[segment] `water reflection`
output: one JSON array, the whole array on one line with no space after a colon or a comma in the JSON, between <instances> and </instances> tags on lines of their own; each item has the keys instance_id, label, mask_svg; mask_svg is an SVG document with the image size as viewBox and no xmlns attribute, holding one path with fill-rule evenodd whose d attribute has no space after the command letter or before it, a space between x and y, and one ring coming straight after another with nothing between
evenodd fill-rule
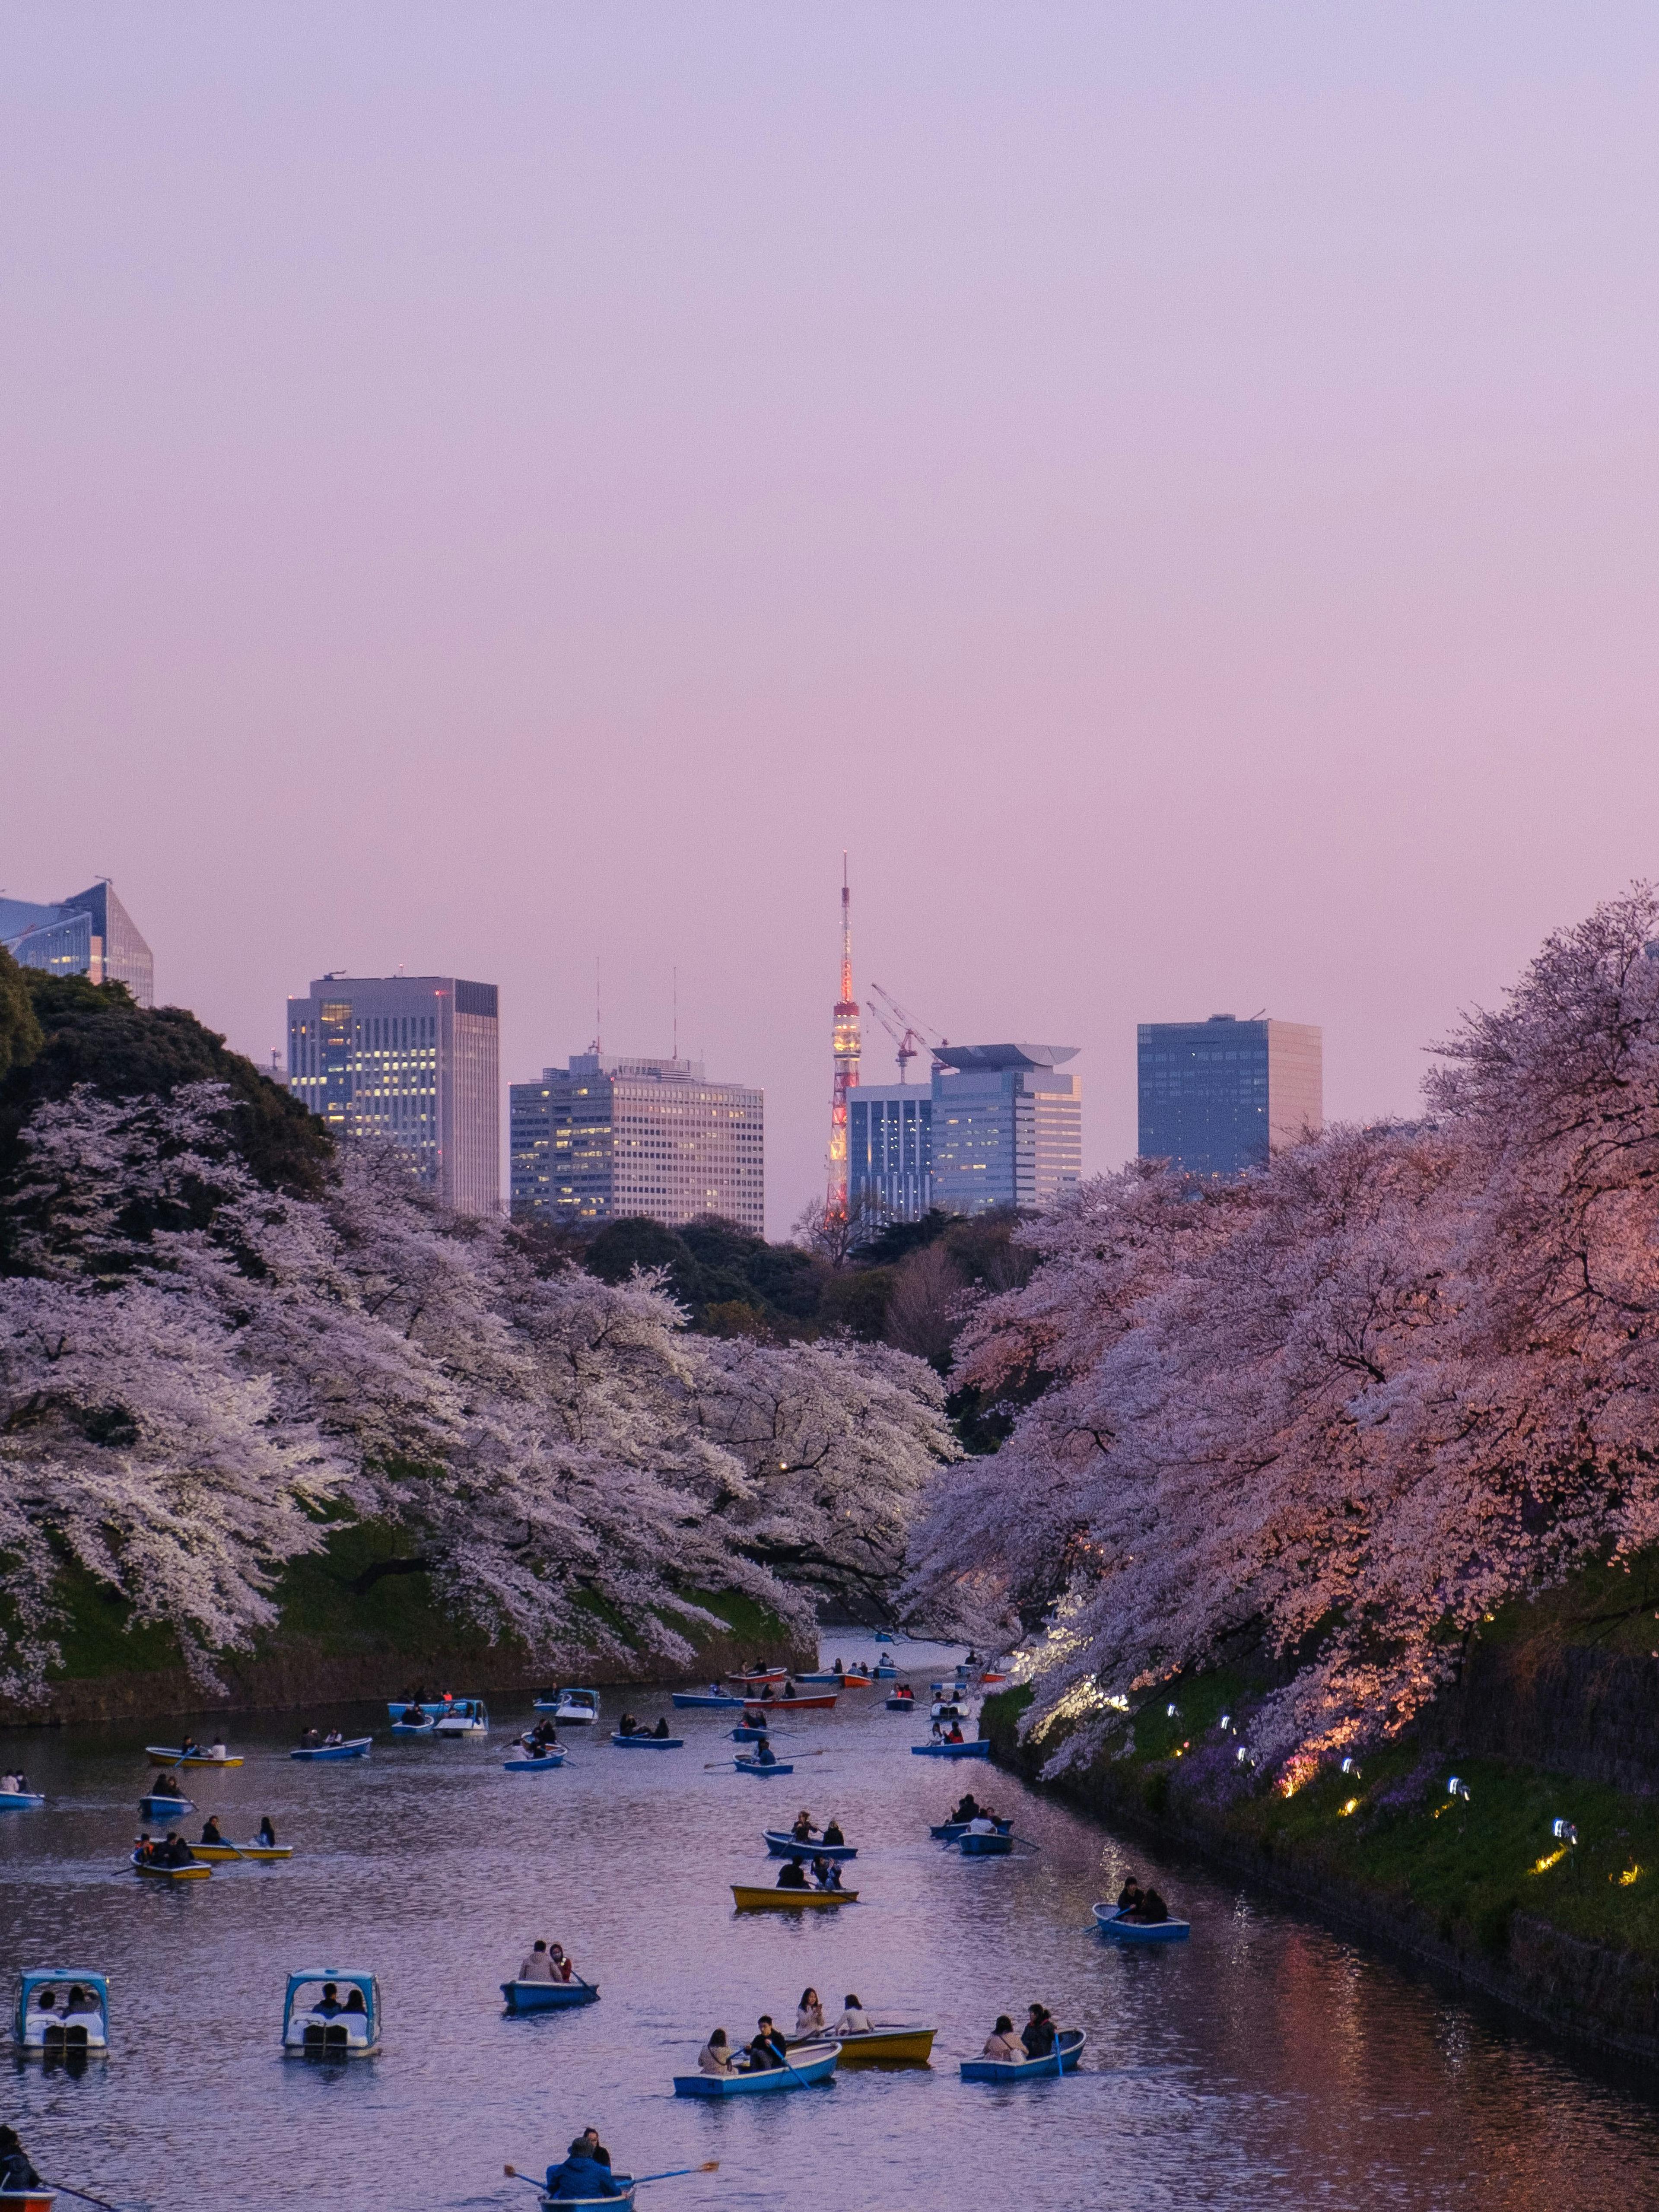
<instances>
[{"instance_id":1,"label":"water reflection","mask_svg":"<svg viewBox=\"0 0 1659 2212\"><path fill-rule=\"evenodd\" d=\"M1165 1864L998 1775L909 1758L915 1719L884 1713L875 1692L849 1694L836 1715L797 1717L793 1778L763 1784L704 1765L730 1754L715 1713L677 1716L686 1752L641 1759L580 1736L561 1775L525 1781L501 1773L502 1728L489 1744L379 1741L367 1766L297 1765L270 1725L238 1731L249 1763L192 1790L237 1834L269 1812L301 1852L289 1865L225 1867L192 1890L141 1884L124 1869L145 1774L142 1729L64 1731L29 1741L49 1808L0 1820L0 1902L8 1968L61 1960L110 1971L112 2057L83 2070L15 2065L9 2107L43 2170L123 2203L267 2212L313 2201L346 2211L535 2203L501 2166L539 2167L592 2120L624 2166L646 2168L720 2158L721 2169L652 2191L659 2212L823 2205L842 2212L998 2212L1038 2199L1058 2212L1186 2207L1460 2208L1534 2212L1659 2203L1659 2142L1640 2084L1528 2040L1423 1980L1188 1864ZM847 2070L830 2089L690 2105L668 2090L715 2024L746 2039L763 2010L789 2019L805 1984L940 2028L932 2069ZM728 1884L771 1876L758 1832L804 1804L842 1820L865 1901L835 1916L735 1915ZM337 2066L284 2063L278 2044L289 1972L324 1964L379 1973L386 2002L384 2056ZM1079 2075L1018 2087L960 2085L955 2061L977 2051L997 2011L1020 2015L1035 1997L1090 2037ZM603 2000L575 2012L504 2017L498 1987L537 1935L564 1942ZM1191 1943L1151 1950L1109 1945L1089 1929L1091 1905L1147 1870L1194 1925ZM969 1775L1041 1851L967 1863L926 1838ZM630 1692L631 1708L653 1723L667 1699ZM319 1717L359 1730L374 1718L361 1709Z\"/></svg>"}]
</instances>

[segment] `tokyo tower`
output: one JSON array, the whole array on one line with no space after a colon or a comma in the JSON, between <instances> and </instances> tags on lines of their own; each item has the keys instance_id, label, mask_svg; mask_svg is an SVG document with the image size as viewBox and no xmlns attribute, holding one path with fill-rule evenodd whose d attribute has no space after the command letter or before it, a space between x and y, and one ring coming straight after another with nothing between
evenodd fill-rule
<instances>
[{"instance_id":1,"label":"tokyo tower","mask_svg":"<svg viewBox=\"0 0 1659 2212\"><path fill-rule=\"evenodd\" d=\"M832 1047L834 1070L825 1221L845 1222L848 1215L848 1103L850 1090L858 1084L860 1052L860 1010L853 986L850 894L844 853L842 894L842 950L839 998L835 1006L832 1026Z\"/></svg>"}]
</instances>

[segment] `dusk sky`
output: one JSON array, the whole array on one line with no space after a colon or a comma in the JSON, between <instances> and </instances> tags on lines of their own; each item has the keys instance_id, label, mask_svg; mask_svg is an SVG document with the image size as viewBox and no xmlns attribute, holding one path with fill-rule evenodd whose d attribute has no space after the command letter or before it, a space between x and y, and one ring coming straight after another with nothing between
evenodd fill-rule
<instances>
[{"instance_id":1,"label":"dusk sky","mask_svg":"<svg viewBox=\"0 0 1659 2212\"><path fill-rule=\"evenodd\" d=\"M683 1048L766 1091L771 1233L823 1188L842 848L851 854L860 996L873 977L954 1040L1030 1039L1080 1046L1087 1164L1107 1169L1134 1150L1134 1023L1257 1012L1324 1025L1328 1114L1410 1112L1430 1040L1513 979L1546 932L1658 867L1659 15L1650 7L855 4L76 5L0 7L0 890L46 901L108 873L155 952L157 988L268 1063L289 995L328 969L457 972L501 986L504 1083L589 1044L599 959L607 1050L666 1052L678 964ZM875 1032L865 1079L892 1080L891 1047Z\"/></svg>"}]
</instances>

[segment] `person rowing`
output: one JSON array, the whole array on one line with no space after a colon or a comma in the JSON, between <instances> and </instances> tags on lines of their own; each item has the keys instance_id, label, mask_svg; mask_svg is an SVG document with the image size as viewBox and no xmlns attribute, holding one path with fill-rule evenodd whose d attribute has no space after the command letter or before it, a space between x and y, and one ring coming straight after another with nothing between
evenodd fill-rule
<instances>
[{"instance_id":1,"label":"person rowing","mask_svg":"<svg viewBox=\"0 0 1659 2212\"><path fill-rule=\"evenodd\" d=\"M222 1846L225 1841L216 1815L210 1814L204 1823L200 1841L203 1845Z\"/></svg>"},{"instance_id":2,"label":"person rowing","mask_svg":"<svg viewBox=\"0 0 1659 2212\"><path fill-rule=\"evenodd\" d=\"M964 1794L951 1817L951 1823L970 1823L980 1815L981 1810L972 1791Z\"/></svg>"},{"instance_id":3,"label":"person rowing","mask_svg":"<svg viewBox=\"0 0 1659 2212\"><path fill-rule=\"evenodd\" d=\"M1016 2036L1011 2016L1003 2014L998 2015L992 2033L986 2041L981 2055L983 2058L1001 2063L1018 2063L1028 2056L1019 2039Z\"/></svg>"},{"instance_id":4,"label":"person rowing","mask_svg":"<svg viewBox=\"0 0 1659 2212\"><path fill-rule=\"evenodd\" d=\"M757 2033L748 2046L749 2071L775 2070L787 2064L787 2041L775 2026L771 2015L761 2015L757 2024Z\"/></svg>"},{"instance_id":5,"label":"person rowing","mask_svg":"<svg viewBox=\"0 0 1659 2212\"><path fill-rule=\"evenodd\" d=\"M308 1726L301 1734L300 1740L300 1747L303 1749L320 1747L323 1740L319 1732L314 1726Z\"/></svg>"},{"instance_id":6,"label":"person rowing","mask_svg":"<svg viewBox=\"0 0 1659 2212\"><path fill-rule=\"evenodd\" d=\"M772 1766L777 1764L776 1755L770 1745L767 1736L762 1735L755 1747L754 1759L756 1764L763 1766Z\"/></svg>"},{"instance_id":7,"label":"person rowing","mask_svg":"<svg viewBox=\"0 0 1659 2212\"><path fill-rule=\"evenodd\" d=\"M558 2165L547 2167L545 2179L545 2198L553 2203L619 2197L624 2192L613 2178L608 2163L602 2163L592 2155L589 2136L586 2133L572 2140L566 2158Z\"/></svg>"},{"instance_id":8,"label":"person rowing","mask_svg":"<svg viewBox=\"0 0 1659 2212\"><path fill-rule=\"evenodd\" d=\"M16 2195L44 2186L16 2133L9 2125L0 2126L0 2191Z\"/></svg>"},{"instance_id":9,"label":"person rowing","mask_svg":"<svg viewBox=\"0 0 1659 2212\"><path fill-rule=\"evenodd\" d=\"M1032 2059L1050 2057L1054 2051L1056 2036L1052 2014L1041 2003L1033 2003L1029 2008L1028 2021L1020 2036L1026 2057Z\"/></svg>"},{"instance_id":10,"label":"person rowing","mask_svg":"<svg viewBox=\"0 0 1659 2212\"><path fill-rule=\"evenodd\" d=\"M165 1842L152 1855L153 1863L171 1868L187 1866L193 1863L193 1856L188 1844L175 1829L169 1832Z\"/></svg>"},{"instance_id":11,"label":"person rowing","mask_svg":"<svg viewBox=\"0 0 1659 2212\"><path fill-rule=\"evenodd\" d=\"M645 1732L632 1712L624 1712L619 1722L617 1734L625 1737Z\"/></svg>"},{"instance_id":12,"label":"person rowing","mask_svg":"<svg viewBox=\"0 0 1659 2212\"><path fill-rule=\"evenodd\" d=\"M797 1843L806 1844L813 1839L814 1826L808 1810L803 1808L797 1815L791 1832L793 1839Z\"/></svg>"},{"instance_id":13,"label":"person rowing","mask_svg":"<svg viewBox=\"0 0 1659 2212\"><path fill-rule=\"evenodd\" d=\"M781 1865L775 1886L781 1890L805 1891L809 1887L807 1877L799 1860L791 1857L786 1859Z\"/></svg>"},{"instance_id":14,"label":"person rowing","mask_svg":"<svg viewBox=\"0 0 1659 2212\"><path fill-rule=\"evenodd\" d=\"M574 1976L574 1964L556 1941L550 1945L549 1954L552 1979L562 1983L569 1983Z\"/></svg>"},{"instance_id":15,"label":"person rowing","mask_svg":"<svg viewBox=\"0 0 1659 2212\"><path fill-rule=\"evenodd\" d=\"M149 1794L155 1798L182 1800L186 1796L178 1774L164 1773L157 1778L152 1784Z\"/></svg>"},{"instance_id":16,"label":"person rowing","mask_svg":"<svg viewBox=\"0 0 1659 2212\"><path fill-rule=\"evenodd\" d=\"M1155 1925L1166 1923L1170 1917L1167 1905L1155 1887L1150 1886L1139 1892L1134 1905L1121 1912L1121 1918L1139 1924Z\"/></svg>"}]
</instances>

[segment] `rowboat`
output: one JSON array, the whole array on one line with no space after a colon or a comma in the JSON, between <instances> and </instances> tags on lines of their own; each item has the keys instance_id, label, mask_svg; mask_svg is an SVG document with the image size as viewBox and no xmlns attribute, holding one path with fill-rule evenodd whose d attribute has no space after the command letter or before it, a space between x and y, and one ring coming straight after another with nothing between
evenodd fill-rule
<instances>
[{"instance_id":1,"label":"rowboat","mask_svg":"<svg viewBox=\"0 0 1659 2212\"><path fill-rule=\"evenodd\" d=\"M739 1696L712 1692L677 1692L672 1695L672 1705L678 1709L740 1709L745 1701Z\"/></svg>"},{"instance_id":2,"label":"rowboat","mask_svg":"<svg viewBox=\"0 0 1659 2212\"><path fill-rule=\"evenodd\" d=\"M770 1856L778 1859L789 1858L806 1860L819 1856L831 1862L847 1862L857 1857L857 1848L845 1844L832 1846L818 1842L799 1842L787 1832L763 1831L763 1835Z\"/></svg>"},{"instance_id":3,"label":"rowboat","mask_svg":"<svg viewBox=\"0 0 1659 2212\"><path fill-rule=\"evenodd\" d=\"M954 1844L966 1833L970 1824L965 1821L951 1821L930 1826L929 1834L933 1838ZM997 1822L995 1832L1006 1834L1011 1831L1011 1822Z\"/></svg>"},{"instance_id":4,"label":"rowboat","mask_svg":"<svg viewBox=\"0 0 1659 2212\"><path fill-rule=\"evenodd\" d=\"M844 1671L826 1669L796 1674L793 1679L799 1683L817 1686L839 1686L845 1679Z\"/></svg>"},{"instance_id":5,"label":"rowboat","mask_svg":"<svg viewBox=\"0 0 1659 2212\"><path fill-rule=\"evenodd\" d=\"M100 1972L39 1967L21 1972L14 2010L12 2043L15 2056L51 2058L108 2055L108 1980Z\"/></svg>"},{"instance_id":6,"label":"rowboat","mask_svg":"<svg viewBox=\"0 0 1659 2212\"><path fill-rule=\"evenodd\" d=\"M717 2075L697 2074L673 2076L674 2094L678 2096L720 2098L736 2095L781 2092L828 2081L833 2075L841 2050L838 2041L801 2046L799 2057L792 2056L786 2066L760 2070L736 2072Z\"/></svg>"},{"instance_id":7,"label":"rowboat","mask_svg":"<svg viewBox=\"0 0 1659 2212\"><path fill-rule=\"evenodd\" d=\"M990 1747L988 1740L981 1738L957 1743L944 1742L912 1745L910 1748L913 1755L954 1759L988 1759Z\"/></svg>"},{"instance_id":8,"label":"rowboat","mask_svg":"<svg viewBox=\"0 0 1659 2212\"><path fill-rule=\"evenodd\" d=\"M937 2029L924 2025L910 2023L876 2023L868 2032L839 2033L843 2063L854 2062L924 2063L929 2059Z\"/></svg>"},{"instance_id":9,"label":"rowboat","mask_svg":"<svg viewBox=\"0 0 1659 2212\"><path fill-rule=\"evenodd\" d=\"M731 1886L738 1911L771 1910L825 1910L859 1901L858 1891L822 1891L735 1885Z\"/></svg>"},{"instance_id":10,"label":"rowboat","mask_svg":"<svg viewBox=\"0 0 1659 2212\"><path fill-rule=\"evenodd\" d=\"M739 1755L732 1762L738 1771L764 1778L787 1775L793 1773L793 1763L785 1761L775 1761L770 1764L763 1764L754 1759Z\"/></svg>"},{"instance_id":11,"label":"rowboat","mask_svg":"<svg viewBox=\"0 0 1659 2212\"><path fill-rule=\"evenodd\" d=\"M755 1743L768 1738L772 1731L767 1724L760 1723L750 1723L746 1720L727 1732L731 1740L738 1742Z\"/></svg>"},{"instance_id":12,"label":"rowboat","mask_svg":"<svg viewBox=\"0 0 1659 2212\"><path fill-rule=\"evenodd\" d=\"M1057 2037L1054 2052L1046 2057L1019 2061L973 2060L960 2062L959 2074L963 2081L1011 2081L1047 2077L1052 2078L1062 2072L1075 2072L1085 2037L1085 2031L1074 2029L1061 2032Z\"/></svg>"},{"instance_id":13,"label":"rowboat","mask_svg":"<svg viewBox=\"0 0 1659 2212\"><path fill-rule=\"evenodd\" d=\"M160 1796L152 1793L139 1800L139 1811L145 1819L161 1820L196 1809L191 1801L181 1796Z\"/></svg>"},{"instance_id":14,"label":"rowboat","mask_svg":"<svg viewBox=\"0 0 1659 2212\"><path fill-rule=\"evenodd\" d=\"M556 1770L564 1764L565 1753L562 1747L547 1752L538 1758L524 1752L516 1753L501 1762L504 1771L517 1773L536 1773Z\"/></svg>"},{"instance_id":15,"label":"rowboat","mask_svg":"<svg viewBox=\"0 0 1659 2212\"><path fill-rule=\"evenodd\" d=\"M255 1843L240 1844L229 1840L216 1844L197 1843L191 1845L193 1857L204 1862L216 1863L243 1860L273 1862L291 1859L294 1849L293 1845L266 1845Z\"/></svg>"},{"instance_id":16,"label":"rowboat","mask_svg":"<svg viewBox=\"0 0 1659 2212\"><path fill-rule=\"evenodd\" d=\"M1141 1923L1124 1918L1120 1907L1097 1903L1093 1908L1095 1920L1102 1932L1119 1942L1142 1943L1170 1943L1188 1940L1191 1923L1173 1917L1158 1923Z\"/></svg>"},{"instance_id":17,"label":"rowboat","mask_svg":"<svg viewBox=\"0 0 1659 2212\"><path fill-rule=\"evenodd\" d=\"M308 1761L338 1761L368 1757L372 1747L373 1737L348 1740L339 1744L295 1748L289 1752L290 1759Z\"/></svg>"},{"instance_id":18,"label":"rowboat","mask_svg":"<svg viewBox=\"0 0 1659 2212\"><path fill-rule=\"evenodd\" d=\"M826 1694L816 1694L790 1698L776 1697L744 1699L744 1708L746 1714L761 1714L803 1710L834 1710L837 1695L832 1692Z\"/></svg>"},{"instance_id":19,"label":"rowboat","mask_svg":"<svg viewBox=\"0 0 1659 2212\"><path fill-rule=\"evenodd\" d=\"M770 1684L781 1683L788 1679L789 1670L781 1668L752 1672L737 1672L730 1674L724 1679L754 1689Z\"/></svg>"},{"instance_id":20,"label":"rowboat","mask_svg":"<svg viewBox=\"0 0 1659 2212\"><path fill-rule=\"evenodd\" d=\"M0 1795L0 1810L32 1809L43 1806L46 1801L43 1794L23 1791L2 1791Z\"/></svg>"},{"instance_id":21,"label":"rowboat","mask_svg":"<svg viewBox=\"0 0 1659 2212\"><path fill-rule=\"evenodd\" d=\"M434 1719L441 1716L447 1708L445 1699L424 1701L416 1706L408 1701L394 1700L388 1702L389 1717L393 1723L405 1723L411 1713L417 1711Z\"/></svg>"},{"instance_id":22,"label":"rowboat","mask_svg":"<svg viewBox=\"0 0 1659 2212\"><path fill-rule=\"evenodd\" d=\"M404 1706L401 1717L393 1720L390 1732L395 1737L409 1739L416 1738L435 1739L439 1732L436 1717L424 1709L413 1709Z\"/></svg>"},{"instance_id":23,"label":"rowboat","mask_svg":"<svg viewBox=\"0 0 1659 2212\"><path fill-rule=\"evenodd\" d=\"M970 1830L962 1833L957 1839L957 1846L963 1857L1010 1855L1014 1848L1011 1833L998 1829L988 1833L974 1833Z\"/></svg>"},{"instance_id":24,"label":"rowboat","mask_svg":"<svg viewBox=\"0 0 1659 2212\"><path fill-rule=\"evenodd\" d=\"M623 1748L646 1748L665 1751L684 1747L684 1739L671 1736L659 1736L647 1733L621 1734L613 1732L611 1740L614 1747Z\"/></svg>"},{"instance_id":25,"label":"rowboat","mask_svg":"<svg viewBox=\"0 0 1659 2212\"><path fill-rule=\"evenodd\" d=\"M913 1695L902 1696L896 1693L888 1697L884 1702L886 1711L913 1713L920 1709L917 1701Z\"/></svg>"},{"instance_id":26,"label":"rowboat","mask_svg":"<svg viewBox=\"0 0 1659 2212\"><path fill-rule=\"evenodd\" d=\"M151 1746L146 1746L146 1753L152 1765L161 1767L198 1766L240 1767L245 1762L242 1755L230 1753L217 1747L205 1751Z\"/></svg>"},{"instance_id":27,"label":"rowboat","mask_svg":"<svg viewBox=\"0 0 1659 2212\"><path fill-rule=\"evenodd\" d=\"M874 1677L861 1671L848 1670L839 1678L844 1687L863 1687L872 1686Z\"/></svg>"},{"instance_id":28,"label":"rowboat","mask_svg":"<svg viewBox=\"0 0 1659 2212\"><path fill-rule=\"evenodd\" d=\"M561 2196L556 2199L544 2193L538 2195L538 2203L540 2208L556 2208L556 2212L618 2212L618 2208L634 2208L636 2204L636 2185L630 2175L614 2172L611 2176L615 2193L608 2197L574 2198Z\"/></svg>"},{"instance_id":29,"label":"rowboat","mask_svg":"<svg viewBox=\"0 0 1659 2212\"><path fill-rule=\"evenodd\" d=\"M520 2014L576 2008L599 2001L600 1992L597 1985L574 1976L569 1982L511 1980L500 1984L507 2014Z\"/></svg>"},{"instance_id":30,"label":"rowboat","mask_svg":"<svg viewBox=\"0 0 1659 2212\"><path fill-rule=\"evenodd\" d=\"M289 1975L284 2002L282 2045L284 2056L333 2061L378 2054L381 2047L382 2008L377 1977L366 1972L329 1967L298 1971ZM356 2011L339 2005L338 1991L357 1992L362 2001Z\"/></svg>"},{"instance_id":31,"label":"rowboat","mask_svg":"<svg viewBox=\"0 0 1659 2212\"><path fill-rule=\"evenodd\" d=\"M143 1859L136 1850L131 1854L130 1863L142 1877L174 1881L204 1881L210 1877L213 1869L208 1864L194 1862L178 1866L161 1866Z\"/></svg>"},{"instance_id":32,"label":"rowboat","mask_svg":"<svg viewBox=\"0 0 1659 2212\"><path fill-rule=\"evenodd\" d=\"M482 1700L472 1698L453 1699L435 1722L436 1734L444 1738L488 1735L490 1724L487 1707Z\"/></svg>"}]
</instances>

